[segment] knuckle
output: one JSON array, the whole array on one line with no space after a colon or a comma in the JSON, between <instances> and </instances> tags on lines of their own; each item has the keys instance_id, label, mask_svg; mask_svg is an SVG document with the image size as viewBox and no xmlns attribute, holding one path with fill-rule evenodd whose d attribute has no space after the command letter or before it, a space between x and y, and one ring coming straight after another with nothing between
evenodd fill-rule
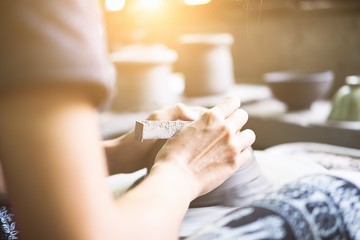
<instances>
[{"instance_id":1,"label":"knuckle","mask_svg":"<svg viewBox=\"0 0 360 240\"><path fill-rule=\"evenodd\" d=\"M239 152L239 150L237 146L233 143L231 144L229 144L229 150L228 150L232 157L233 156L237 156Z\"/></svg>"},{"instance_id":2,"label":"knuckle","mask_svg":"<svg viewBox=\"0 0 360 240\"><path fill-rule=\"evenodd\" d=\"M231 167L235 170L236 170L242 165L240 161L238 160L239 158L238 154L236 157L233 157L232 161L229 163Z\"/></svg>"},{"instance_id":3,"label":"knuckle","mask_svg":"<svg viewBox=\"0 0 360 240\"><path fill-rule=\"evenodd\" d=\"M221 126L220 130L224 136L224 139L228 142L232 139L232 135L230 126L229 126L225 124Z\"/></svg>"},{"instance_id":4,"label":"knuckle","mask_svg":"<svg viewBox=\"0 0 360 240\"><path fill-rule=\"evenodd\" d=\"M177 110L180 111L184 111L186 107L185 106L183 103L178 103L173 107Z\"/></svg>"},{"instance_id":5,"label":"knuckle","mask_svg":"<svg viewBox=\"0 0 360 240\"><path fill-rule=\"evenodd\" d=\"M185 105L181 103L177 103L174 107L174 108L178 114L180 116L181 116L185 115L186 111L186 107Z\"/></svg>"},{"instance_id":6,"label":"knuckle","mask_svg":"<svg viewBox=\"0 0 360 240\"><path fill-rule=\"evenodd\" d=\"M241 104L241 102L239 98L233 95L229 95L225 97L225 100L230 101L232 101L233 102L235 106L240 106Z\"/></svg>"},{"instance_id":7,"label":"knuckle","mask_svg":"<svg viewBox=\"0 0 360 240\"><path fill-rule=\"evenodd\" d=\"M148 118L148 120L160 120L160 110L157 110L152 113L150 115Z\"/></svg>"},{"instance_id":8,"label":"knuckle","mask_svg":"<svg viewBox=\"0 0 360 240\"><path fill-rule=\"evenodd\" d=\"M204 113L203 116L204 117L207 119L207 123L209 124L213 124L219 122L221 122L221 118L220 114L216 113L218 112L212 111L208 111Z\"/></svg>"}]
</instances>

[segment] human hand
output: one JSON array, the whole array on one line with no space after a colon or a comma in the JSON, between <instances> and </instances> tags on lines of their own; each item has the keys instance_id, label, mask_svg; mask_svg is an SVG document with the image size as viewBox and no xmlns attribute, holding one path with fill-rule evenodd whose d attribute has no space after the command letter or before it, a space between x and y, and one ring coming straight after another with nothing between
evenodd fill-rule
<instances>
[{"instance_id":1,"label":"human hand","mask_svg":"<svg viewBox=\"0 0 360 240\"><path fill-rule=\"evenodd\" d=\"M192 198L205 194L217 187L229 177L251 157L250 146L255 140L255 134L250 130L239 131L249 118L245 110L239 109L240 103L238 99L234 97L227 97L213 108L203 113L200 118L184 127L172 138L167 141L157 156L152 171L175 171L183 177L178 181L186 181L191 190Z\"/></svg>"},{"instance_id":2,"label":"human hand","mask_svg":"<svg viewBox=\"0 0 360 240\"><path fill-rule=\"evenodd\" d=\"M156 155L166 141L167 140L146 140L142 142L135 141L135 133L133 129L130 132L116 139L110 140L103 142L107 157L110 174L114 174L122 172L132 172L145 167L149 169L153 164ZM147 120L153 120L155 121L166 120L170 121L177 120L191 121L197 119L201 113L207 110L206 108L196 106L188 107L180 103L179 104L163 108L150 114Z\"/></svg>"}]
</instances>

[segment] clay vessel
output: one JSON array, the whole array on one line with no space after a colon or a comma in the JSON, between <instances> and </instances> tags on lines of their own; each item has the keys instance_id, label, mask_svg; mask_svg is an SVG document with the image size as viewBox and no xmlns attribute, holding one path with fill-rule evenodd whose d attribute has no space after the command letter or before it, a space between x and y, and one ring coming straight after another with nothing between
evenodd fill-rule
<instances>
[{"instance_id":1,"label":"clay vessel","mask_svg":"<svg viewBox=\"0 0 360 240\"><path fill-rule=\"evenodd\" d=\"M292 71L283 71L266 73L263 77L265 82L271 90L274 97L279 100L283 102L287 105L289 111L309 109L314 101L326 98L333 85L334 75L332 71L311 71L296 70Z\"/></svg>"},{"instance_id":2,"label":"clay vessel","mask_svg":"<svg viewBox=\"0 0 360 240\"><path fill-rule=\"evenodd\" d=\"M349 76L345 79L346 84L338 89L333 98L332 103L332 109L329 115L328 120L337 121L360 121L360 75L358 76Z\"/></svg>"},{"instance_id":3,"label":"clay vessel","mask_svg":"<svg viewBox=\"0 0 360 240\"><path fill-rule=\"evenodd\" d=\"M179 37L179 68L185 77L185 86L184 95L190 97L204 96L209 95L225 93L234 83L234 77L233 62L230 48L233 42L233 36L224 32L219 34L186 34Z\"/></svg>"},{"instance_id":4,"label":"clay vessel","mask_svg":"<svg viewBox=\"0 0 360 240\"><path fill-rule=\"evenodd\" d=\"M111 110L116 112L125 111L151 111L176 102L175 96L168 89L173 76L172 67L173 63L177 60L177 53L173 50L169 49L162 45L135 45L125 47L118 52L112 53L111 58L116 70L116 92L112 101Z\"/></svg>"}]
</instances>

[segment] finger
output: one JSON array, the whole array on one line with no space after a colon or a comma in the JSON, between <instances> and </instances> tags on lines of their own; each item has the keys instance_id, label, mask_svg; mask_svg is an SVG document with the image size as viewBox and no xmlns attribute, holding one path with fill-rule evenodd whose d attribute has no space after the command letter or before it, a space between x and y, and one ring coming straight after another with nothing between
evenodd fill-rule
<instances>
[{"instance_id":1,"label":"finger","mask_svg":"<svg viewBox=\"0 0 360 240\"><path fill-rule=\"evenodd\" d=\"M149 120L156 120L154 121L165 120L174 121L179 119L181 115L184 119L181 120L192 120L191 117L186 117L186 114L184 113L186 110L186 106L180 103L175 105L165 107L161 109L155 111L146 119Z\"/></svg>"},{"instance_id":2,"label":"finger","mask_svg":"<svg viewBox=\"0 0 360 240\"><path fill-rule=\"evenodd\" d=\"M201 106L193 106L189 107L182 104L179 104L179 107L182 107L182 111L179 111L179 115L178 119L181 120L195 120L199 118L201 114L208 110L210 110L206 108Z\"/></svg>"},{"instance_id":3,"label":"finger","mask_svg":"<svg viewBox=\"0 0 360 240\"><path fill-rule=\"evenodd\" d=\"M223 116L221 117L226 118L236 110L240 107L240 99L234 96L228 96L223 99L223 100L210 110L211 111L216 115Z\"/></svg>"},{"instance_id":4,"label":"finger","mask_svg":"<svg viewBox=\"0 0 360 240\"><path fill-rule=\"evenodd\" d=\"M241 109L239 109L235 111L225 120L229 123L228 124L229 128L232 134L234 134L236 133L244 126L248 119L248 114L245 110Z\"/></svg>"},{"instance_id":5,"label":"finger","mask_svg":"<svg viewBox=\"0 0 360 240\"><path fill-rule=\"evenodd\" d=\"M182 120L191 121L197 119L201 114L207 110L206 108L199 106L188 107L181 103L178 103L178 104L171 106L166 107L153 112L147 119L148 120L153 120L157 121L162 120L170 120L168 121Z\"/></svg>"},{"instance_id":6,"label":"finger","mask_svg":"<svg viewBox=\"0 0 360 240\"><path fill-rule=\"evenodd\" d=\"M254 132L251 130L249 129L247 129L240 132L235 136L234 141L236 141L236 143L241 152L242 151L247 148L251 146L255 141L256 137Z\"/></svg>"},{"instance_id":7,"label":"finger","mask_svg":"<svg viewBox=\"0 0 360 240\"><path fill-rule=\"evenodd\" d=\"M253 157L253 154L251 148L247 148L245 149L238 155L237 162L237 167L239 168L241 167Z\"/></svg>"}]
</instances>

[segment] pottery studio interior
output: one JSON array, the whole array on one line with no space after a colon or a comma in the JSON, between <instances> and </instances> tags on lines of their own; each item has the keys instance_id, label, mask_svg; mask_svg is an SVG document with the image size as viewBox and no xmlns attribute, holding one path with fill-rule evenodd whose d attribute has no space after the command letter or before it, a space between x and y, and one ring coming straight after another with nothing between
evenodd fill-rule
<instances>
[{"instance_id":1,"label":"pottery studio interior","mask_svg":"<svg viewBox=\"0 0 360 240\"><path fill-rule=\"evenodd\" d=\"M118 136L134 128L137 121L143 120L154 110L179 103L191 106L213 107L226 95L235 95L241 100L241 108L248 112L249 118L245 126L255 132L256 140L252 146L254 162L250 169L259 168L267 180L245 180L246 187L260 190L267 184L282 184L308 174L333 171L343 171L350 175L360 170L360 2L356 0L101 0L100 5L103 12L104 30L108 43L110 64L109 73L113 86L113 92L99 112L99 119L103 138L108 139ZM198 209L189 215L183 226L182 232L185 237L204 222L202 210ZM243 200L250 197L239 194L236 198ZM218 199L222 197L215 193L212 197ZM239 183L240 188L245 183Z\"/></svg>"}]
</instances>

